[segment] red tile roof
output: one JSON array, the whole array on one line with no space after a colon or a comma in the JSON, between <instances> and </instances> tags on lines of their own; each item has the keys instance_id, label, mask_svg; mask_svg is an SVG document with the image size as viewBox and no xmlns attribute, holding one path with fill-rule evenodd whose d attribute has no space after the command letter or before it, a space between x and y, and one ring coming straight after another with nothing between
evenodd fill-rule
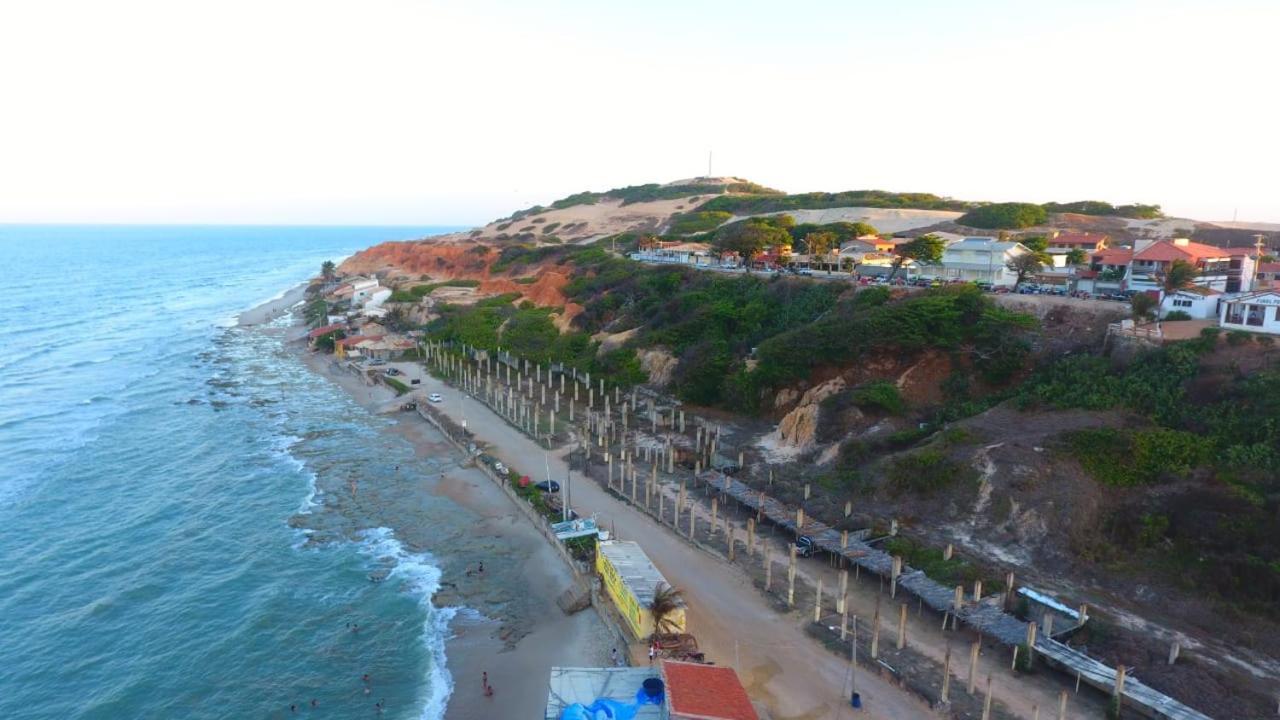
<instances>
[{"instance_id":1,"label":"red tile roof","mask_svg":"<svg viewBox=\"0 0 1280 720\"><path fill-rule=\"evenodd\" d=\"M1264 262L1259 264L1258 271L1270 273L1280 272L1280 262Z\"/></svg>"},{"instance_id":2,"label":"red tile roof","mask_svg":"<svg viewBox=\"0 0 1280 720\"><path fill-rule=\"evenodd\" d=\"M1160 262L1169 262L1180 259L1185 260L1197 260L1228 257L1229 253L1221 248L1194 242L1189 242L1184 245L1176 244L1172 241L1157 241L1134 255L1135 259Z\"/></svg>"},{"instance_id":3,"label":"red tile roof","mask_svg":"<svg viewBox=\"0 0 1280 720\"><path fill-rule=\"evenodd\" d=\"M375 341L381 339L384 335L357 335L338 340L336 344L343 346L345 348L354 346L366 341Z\"/></svg>"},{"instance_id":4,"label":"red tile roof","mask_svg":"<svg viewBox=\"0 0 1280 720\"><path fill-rule=\"evenodd\" d=\"M1133 259L1133 251L1129 248L1110 248L1098 252L1093 255L1093 260L1101 264L1108 265L1127 265Z\"/></svg>"},{"instance_id":5,"label":"red tile roof","mask_svg":"<svg viewBox=\"0 0 1280 720\"><path fill-rule=\"evenodd\" d=\"M1084 245L1095 246L1099 243L1108 240L1108 236L1104 234L1080 233L1062 233L1054 237L1046 240L1051 245Z\"/></svg>"},{"instance_id":6,"label":"red tile roof","mask_svg":"<svg viewBox=\"0 0 1280 720\"><path fill-rule=\"evenodd\" d=\"M308 334L308 339L314 339L336 331L345 329L345 324L338 323L327 325L313 329Z\"/></svg>"},{"instance_id":7,"label":"red tile roof","mask_svg":"<svg viewBox=\"0 0 1280 720\"><path fill-rule=\"evenodd\" d=\"M663 660L662 669L669 706L673 717L707 720L758 720L758 716L733 668Z\"/></svg>"}]
</instances>

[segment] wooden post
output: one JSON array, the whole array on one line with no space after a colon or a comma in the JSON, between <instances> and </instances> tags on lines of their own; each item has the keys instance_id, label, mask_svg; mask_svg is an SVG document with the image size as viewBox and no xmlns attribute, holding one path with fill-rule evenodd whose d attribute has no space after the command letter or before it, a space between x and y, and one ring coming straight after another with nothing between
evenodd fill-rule
<instances>
[{"instance_id":1,"label":"wooden post","mask_svg":"<svg viewBox=\"0 0 1280 720\"><path fill-rule=\"evenodd\" d=\"M841 625L840 636L841 642L845 640L847 632L848 621L847 606L843 597L838 602L841 608L840 612L841 614Z\"/></svg>"},{"instance_id":2,"label":"wooden post","mask_svg":"<svg viewBox=\"0 0 1280 720\"><path fill-rule=\"evenodd\" d=\"M691 505L688 509L688 537L692 540L695 534L695 523L696 513ZM732 561L732 552L730 558Z\"/></svg>"},{"instance_id":3,"label":"wooden post","mask_svg":"<svg viewBox=\"0 0 1280 720\"><path fill-rule=\"evenodd\" d=\"M815 624L821 620L821 607L823 587L823 579L819 577L815 596L814 617Z\"/></svg>"},{"instance_id":4,"label":"wooden post","mask_svg":"<svg viewBox=\"0 0 1280 720\"><path fill-rule=\"evenodd\" d=\"M977 578L974 582L973 597L973 601L976 603L980 601L982 596L982 580Z\"/></svg>"},{"instance_id":5,"label":"wooden post","mask_svg":"<svg viewBox=\"0 0 1280 720\"><path fill-rule=\"evenodd\" d=\"M844 517L851 517L852 507L852 501L846 501L844 508Z\"/></svg>"},{"instance_id":6,"label":"wooden post","mask_svg":"<svg viewBox=\"0 0 1280 720\"><path fill-rule=\"evenodd\" d=\"M951 677L950 671L951 655L951 645L948 643L945 650L944 661L942 686L940 700L943 705L949 703L949 692Z\"/></svg>"},{"instance_id":7,"label":"wooden post","mask_svg":"<svg viewBox=\"0 0 1280 720\"><path fill-rule=\"evenodd\" d=\"M1123 693L1127 670L1124 665L1118 665L1116 669L1115 683L1113 692L1113 696L1116 697L1121 705L1123 704Z\"/></svg>"},{"instance_id":8,"label":"wooden post","mask_svg":"<svg viewBox=\"0 0 1280 720\"><path fill-rule=\"evenodd\" d=\"M658 492L659 501L658 516L660 522L662 522L664 513L665 497L665 493Z\"/></svg>"},{"instance_id":9,"label":"wooden post","mask_svg":"<svg viewBox=\"0 0 1280 720\"><path fill-rule=\"evenodd\" d=\"M896 589L899 575L901 571L902 561L900 556L894 555L891 559L891 589L890 598L896 598Z\"/></svg>"},{"instance_id":10,"label":"wooden post","mask_svg":"<svg viewBox=\"0 0 1280 720\"><path fill-rule=\"evenodd\" d=\"M747 535L747 551L749 557L754 556L755 552L755 522L754 518L748 518L746 527Z\"/></svg>"},{"instance_id":11,"label":"wooden post","mask_svg":"<svg viewBox=\"0 0 1280 720\"><path fill-rule=\"evenodd\" d=\"M1015 577L1013 572L1009 572L1006 576L1005 590L1004 607L1007 610L1011 609L1013 604L1014 582Z\"/></svg>"},{"instance_id":12,"label":"wooden post","mask_svg":"<svg viewBox=\"0 0 1280 720\"><path fill-rule=\"evenodd\" d=\"M1028 647L1028 655L1027 660L1029 669L1034 662L1035 652L1034 653L1037 631L1037 624L1034 622L1030 622L1027 627L1026 643Z\"/></svg>"},{"instance_id":13,"label":"wooden post","mask_svg":"<svg viewBox=\"0 0 1280 720\"><path fill-rule=\"evenodd\" d=\"M1047 639L1052 639L1052 630L1055 616L1053 612L1048 612L1043 617L1044 624L1043 633Z\"/></svg>"},{"instance_id":14,"label":"wooden post","mask_svg":"<svg viewBox=\"0 0 1280 720\"><path fill-rule=\"evenodd\" d=\"M837 597L837 603L839 611L843 612L845 600L847 596L848 580L848 570L842 570L840 575L839 594Z\"/></svg>"},{"instance_id":15,"label":"wooden post","mask_svg":"<svg viewBox=\"0 0 1280 720\"><path fill-rule=\"evenodd\" d=\"M1016 671L1017 667L1017 662L1019 651L1019 646L1015 645L1014 644L1013 649L1011 665L1011 671Z\"/></svg>"},{"instance_id":16,"label":"wooden post","mask_svg":"<svg viewBox=\"0 0 1280 720\"><path fill-rule=\"evenodd\" d=\"M803 507L797 508L796 517L796 530L797 534L802 534L805 518L805 513Z\"/></svg>"},{"instance_id":17,"label":"wooden post","mask_svg":"<svg viewBox=\"0 0 1280 720\"><path fill-rule=\"evenodd\" d=\"M963 586L957 585L954 590L953 607L953 612L958 614L963 605Z\"/></svg>"},{"instance_id":18,"label":"wooden post","mask_svg":"<svg viewBox=\"0 0 1280 720\"><path fill-rule=\"evenodd\" d=\"M1058 720L1066 720L1066 710L1068 695L1068 691L1062 690L1060 693Z\"/></svg>"},{"instance_id":19,"label":"wooden post","mask_svg":"<svg viewBox=\"0 0 1280 720\"><path fill-rule=\"evenodd\" d=\"M765 578L765 591L769 592L771 588L772 563L770 555L767 550L764 554Z\"/></svg>"},{"instance_id":20,"label":"wooden post","mask_svg":"<svg viewBox=\"0 0 1280 720\"><path fill-rule=\"evenodd\" d=\"M897 643L898 650L904 649L906 642L906 624L908 612L906 602L899 606L898 636Z\"/></svg>"},{"instance_id":21,"label":"wooden post","mask_svg":"<svg viewBox=\"0 0 1280 720\"><path fill-rule=\"evenodd\" d=\"M717 522L718 508L718 498L713 497L711 501L711 522L709 535L714 535Z\"/></svg>"},{"instance_id":22,"label":"wooden post","mask_svg":"<svg viewBox=\"0 0 1280 720\"><path fill-rule=\"evenodd\" d=\"M1170 665L1174 665L1180 653L1180 646L1178 642L1173 642L1170 647L1167 664Z\"/></svg>"},{"instance_id":23,"label":"wooden post","mask_svg":"<svg viewBox=\"0 0 1280 720\"><path fill-rule=\"evenodd\" d=\"M898 533L898 521L895 519L891 519L889 534L891 536L896 536Z\"/></svg>"},{"instance_id":24,"label":"wooden post","mask_svg":"<svg viewBox=\"0 0 1280 720\"><path fill-rule=\"evenodd\" d=\"M974 691L977 666L980 647L980 642L976 641L971 645L970 660L967 682L967 691L971 696Z\"/></svg>"}]
</instances>

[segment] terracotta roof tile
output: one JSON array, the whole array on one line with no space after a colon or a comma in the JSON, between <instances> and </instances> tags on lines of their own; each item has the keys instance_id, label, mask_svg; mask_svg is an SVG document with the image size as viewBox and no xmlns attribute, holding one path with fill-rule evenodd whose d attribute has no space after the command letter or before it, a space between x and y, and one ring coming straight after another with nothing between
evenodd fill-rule
<instances>
[{"instance_id":1,"label":"terracotta roof tile","mask_svg":"<svg viewBox=\"0 0 1280 720\"><path fill-rule=\"evenodd\" d=\"M663 660L662 668L669 705L673 716L703 720L758 720L758 716L733 668Z\"/></svg>"},{"instance_id":2,"label":"terracotta roof tile","mask_svg":"<svg viewBox=\"0 0 1280 720\"><path fill-rule=\"evenodd\" d=\"M1189 242L1184 245L1180 245L1170 241L1158 241L1135 254L1135 259L1160 262L1169 262L1180 259L1185 260L1193 260L1228 257L1229 253L1221 248L1194 242Z\"/></svg>"},{"instance_id":3,"label":"terracotta roof tile","mask_svg":"<svg viewBox=\"0 0 1280 720\"><path fill-rule=\"evenodd\" d=\"M1108 236L1104 234L1082 233L1062 233L1057 236L1046 240L1051 245L1088 245L1093 246L1108 239Z\"/></svg>"}]
</instances>

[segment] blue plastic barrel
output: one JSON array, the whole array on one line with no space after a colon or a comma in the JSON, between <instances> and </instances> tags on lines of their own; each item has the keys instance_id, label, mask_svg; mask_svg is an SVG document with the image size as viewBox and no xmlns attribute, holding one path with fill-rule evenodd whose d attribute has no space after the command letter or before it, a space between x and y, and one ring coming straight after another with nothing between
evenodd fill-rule
<instances>
[{"instance_id":1,"label":"blue plastic barrel","mask_svg":"<svg viewBox=\"0 0 1280 720\"><path fill-rule=\"evenodd\" d=\"M862 706L862 702L861 698L860 693L854 692L851 697L851 706L856 709L860 709Z\"/></svg>"}]
</instances>

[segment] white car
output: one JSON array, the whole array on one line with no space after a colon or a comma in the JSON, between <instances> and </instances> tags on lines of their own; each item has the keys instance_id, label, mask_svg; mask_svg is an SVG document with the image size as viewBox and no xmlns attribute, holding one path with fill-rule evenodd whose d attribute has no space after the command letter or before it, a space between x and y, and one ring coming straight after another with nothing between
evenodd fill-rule
<instances>
[{"instance_id":1,"label":"white car","mask_svg":"<svg viewBox=\"0 0 1280 720\"><path fill-rule=\"evenodd\" d=\"M433 403L439 403L443 402L443 396L438 393L432 393L428 395L428 400Z\"/></svg>"}]
</instances>

